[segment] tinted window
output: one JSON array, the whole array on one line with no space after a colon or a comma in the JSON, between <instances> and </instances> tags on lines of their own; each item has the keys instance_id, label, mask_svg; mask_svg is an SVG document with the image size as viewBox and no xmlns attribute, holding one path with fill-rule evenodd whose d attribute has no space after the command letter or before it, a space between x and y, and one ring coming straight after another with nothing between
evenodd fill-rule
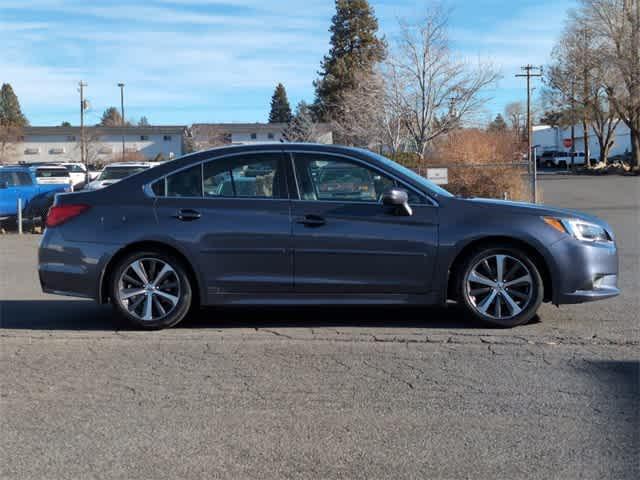
<instances>
[{"instance_id":1,"label":"tinted window","mask_svg":"<svg viewBox=\"0 0 640 480\"><path fill-rule=\"evenodd\" d=\"M24 172L15 172L16 180L16 185L27 186L32 185L32 178L28 173Z\"/></svg>"},{"instance_id":2,"label":"tinted window","mask_svg":"<svg viewBox=\"0 0 640 480\"><path fill-rule=\"evenodd\" d=\"M214 160L204 164L204 196L209 197L244 197L267 198L286 198L286 188L284 184L284 175L280 174L281 163L279 154L259 154L261 155L246 156L229 159Z\"/></svg>"},{"instance_id":3,"label":"tinted window","mask_svg":"<svg viewBox=\"0 0 640 480\"><path fill-rule=\"evenodd\" d=\"M132 175L136 174L147 169L147 167L106 167L100 175L98 180L120 180Z\"/></svg>"},{"instance_id":4,"label":"tinted window","mask_svg":"<svg viewBox=\"0 0 640 480\"><path fill-rule=\"evenodd\" d=\"M85 171L83 167L79 165L71 164L69 165L65 165L65 167L69 172L74 173L85 173Z\"/></svg>"},{"instance_id":5,"label":"tinted window","mask_svg":"<svg viewBox=\"0 0 640 480\"><path fill-rule=\"evenodd\" d=\"M24 172L15 172L0 171L0 183L6 183L7 187L23 186L27 186L32 185L31 177L28 173Z\"/></svg>"},{"instance_id":6,"label":"tinted window","mask_svg":"<svg viewBox=\"0 0 640 480\"><path fill-rule=\"evenodd\" d=\"M65 177L69 177L69 173L68 170L60 168L61 169L56 169L38 168L36 171L36 177L41 178L50 178Z\"/></svg>"},{"instance_id":7,"label":"tinted window","mask_svg":"<svg viewBox=\"0 0 640 480\"><path fill-rule=\"evenodd\" d=\"M379 202L383 192L396 186L394 180L380 173L361 164L335 157L309 154L309 155L296 155L296 170L302 200L329 200L333 201L340 200L374 202Z\"/></svg>"},{"instance_id":8,"label":"tinted window","mask_svg":"<svg viewBox=\"0 0 640 480\"><path fill-rule=\"evenodd\" d=\"M166 179L166 190L167 196L182 197L202 197L202 164L197 164L189 168L170 175Z\"/></svg>"}]
</instances>

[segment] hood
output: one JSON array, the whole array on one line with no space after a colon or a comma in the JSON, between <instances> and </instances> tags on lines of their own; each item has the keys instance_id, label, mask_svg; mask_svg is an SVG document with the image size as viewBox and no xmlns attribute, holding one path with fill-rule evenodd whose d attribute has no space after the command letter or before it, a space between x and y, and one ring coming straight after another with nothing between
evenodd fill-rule
<instances>
[{"instance_id":1,"label":"hood","mask_svg":"<svg viewBox=\"0 0 640 480\"><path fill-rule=\"evenodd\" d=\"M576 218L600 225L611 230L610 226L605 222L597 217L583 212L568 209L560 208L542 204L536 204L525 202L519 202L485 198L457 198L458 200L475 204L485 205L489 207L493 207L516 214L522 214L544 216L553 216L567 218Z\"/></svg>"}]
</instances>

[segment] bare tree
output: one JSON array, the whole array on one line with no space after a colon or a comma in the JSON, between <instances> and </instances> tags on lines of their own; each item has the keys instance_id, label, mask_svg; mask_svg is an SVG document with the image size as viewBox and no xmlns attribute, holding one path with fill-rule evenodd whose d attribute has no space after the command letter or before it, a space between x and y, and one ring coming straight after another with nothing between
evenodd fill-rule
<instances>
[{"instance_id":1,"label":"bare tree","mask_svg":"<svg viewBox=\"0 0 640 480\"><path fill-rule=\"evenodd\" d=\"M354 86L341 94L341 100L334 110L336 114L331 122L331 128L343 144L372 149L380 148L382 144L383 128L382 122L385 110L385 88L382 76L377 73L355 73L354 78Z\"/></svg>"},{"instance_id":2,"label":"bare tree","mask_svg":"<svg viewBox=\"0 0 640 480\"><path fill-rule=\"evenodd\" d=\"M285 129L283 133L283 139L289 142L300 142L304 143L317 141L320 134L319 125L312 114L310 106L306 102L302 101L297 106L294 116Z\"/></svg>"},{"instance_id":3,"label":"bare tree","mask_svg":"<svg viewBox=\"0 0 640 480\"><path fill-rule=\"evenodd\" d=\"M463 119L475 112L488 100L480 94L499 77L491 65L479 63L475 68L463 61L455 58L449 48L449 39L447 33L448 15L440 9L429 10L424 18L417 22L412 23L405 21L400 21L400 37L394 46L390 61L402 81L402 88L398 96L403 112L404 121L416 152L423 157L429 143L436 138L460 126Z\"/></svg>"},{"instance_id":4,"label":"bare tree","mask_svg":"<svg viewBox=\"0 0 640 480\"><path fill-rule=\"evenodd\" d=\"M518 140L522 139L526 121L525 108L522 102L512 102L507 104L505 108L505 116L510 125L510 127L513 131L515 136Z\"/></svg>"},{"instance_id":5,"label":"bare tree","mask_svg":"<svg viewBox=\"0 0 640 480\"><path fill-rule=\"evenodd\" d=\"M621 119L630 129L632 144L632 163L637 166L640 164L640 0L581 0L582 7L578 13L598 40L601 50L599 61L603 63L610 74L606 82L606 89L609 101Z\"/></svg>"}]
</instances>

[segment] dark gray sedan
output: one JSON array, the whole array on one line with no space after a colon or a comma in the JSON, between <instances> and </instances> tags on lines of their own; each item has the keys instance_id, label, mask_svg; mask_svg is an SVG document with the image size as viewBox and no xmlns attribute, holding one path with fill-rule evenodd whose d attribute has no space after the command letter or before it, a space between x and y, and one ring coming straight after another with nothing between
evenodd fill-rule
<instances>
[{"instance_id":1,"label":"dark gray sedan","mask_svg":"<svg viewBox=\"0 0 640 480\"><path fill-rule=\"evenodd\" d=\"M618 261L613 231L605 222L582 213L531 204L455 197L406 168L371 152L343 147L300 144L279 144L229 147L192 154L135 175L103 190L59 195L50 212L39 252L39 277L44 292L92 298L102 303L111 302L122 315L141 328L161 328L176 325L192 308L202 305L290 305L403 304L441 305L453 299L463 306L471 316L490 325L513 326L530 321L543 301L561 304L600 300L618 295L617 281Z\"/></svg>"}]
</instances>

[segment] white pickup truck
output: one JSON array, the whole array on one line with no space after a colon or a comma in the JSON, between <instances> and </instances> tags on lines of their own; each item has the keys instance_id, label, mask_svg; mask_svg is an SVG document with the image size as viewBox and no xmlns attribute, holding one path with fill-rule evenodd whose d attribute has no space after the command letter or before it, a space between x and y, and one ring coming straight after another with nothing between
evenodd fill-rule
<instances>
[{"instance_id":1,"label":"white pickup truck","mask_svg":"<svg viewBox=\"0 0 640 480\"><path fill-rule=\"evenodd\" d=\"M573 163L572 160L572 156L571 152L566 152L552 151L550 152L543 152L538 161L540 166L549 167L555 167L566 168L571 165L585 165L585 156L584 152L573 152Z\"/></svg>"}]
</instances>

